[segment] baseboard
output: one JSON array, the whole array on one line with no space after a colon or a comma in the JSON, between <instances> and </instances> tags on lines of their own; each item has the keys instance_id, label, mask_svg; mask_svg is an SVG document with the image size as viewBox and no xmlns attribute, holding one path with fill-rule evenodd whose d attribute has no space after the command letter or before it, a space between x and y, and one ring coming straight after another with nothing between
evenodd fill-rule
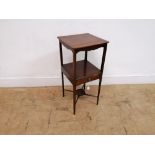
<instances>
[{"instance_id":1,"label":"baseboard","mask_svg":"<svg viewBox=\"0 0 155 155\"><path fill-rule=\"evenodd\" d=\"M8 78L0 78L0 87L30 87L47 86L57 86L61 85L61 78L59 77L8 77L10 78L6 77ZM143 76L136 75L131 75L129 76L103 76L103 78L102 85L115 84L140 84L151 83L155 83L155 75ZM92 85L96 85L98 84L98 80L91 82L88 84ZM70 85L70 83L65 77L65 85Z\"/></svg>"},{"instance_id":2,"label":"baseboard","mask_svg":"<svg viewBox=\"0 0 155 155\"><path fill-rule=\"evenodd\" d=\"M10 78L6 77L8 78L0 78L0 87L32 87L47 86L56 86L61 84L61 78L59 77L8 77Z\"/></svg>"}]
</instances>

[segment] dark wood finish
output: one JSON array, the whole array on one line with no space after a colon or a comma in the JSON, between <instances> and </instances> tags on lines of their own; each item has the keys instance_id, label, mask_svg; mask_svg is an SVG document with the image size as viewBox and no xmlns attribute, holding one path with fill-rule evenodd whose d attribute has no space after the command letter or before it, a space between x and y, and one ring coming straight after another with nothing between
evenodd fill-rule
<instances>
[{"instance_id":1,"label":"dark wood finish","mask_svg":"<svg viewBox=\"0 0 155 155\"><path fill-rule=\"evenodd\" d=\"M73 52L86 51L93 50L104 46L104 44L108 43L108 41L95 36L88 33L84 33L84 34L73 35L63 36L58 37L59 41L67 48L72 50Z\"/></svg>"},{"instance_id":2,"label":"dark wood finish","mask_svg":"<svg viewBox=\"0 0 155 155\"><path fill-rule=\"evenodd\" d=\"M105 44L102 57L101 69L101 73L99 81L98 91L97 100L97 104L98 106L100 92L101 87L102 77L104 66L105 58L106 56L107 44Z\"/></svg>"},{"instance_id":3,"label":"dark wood finish","mask_svg":"<svg viewBox=\"0 0 155 155\"><path fill-rule=\"evenodd\" d=\"M70 63L66 64L63 65L62 68L63 73L67 76L71 83L74 84L74 83L74 81L77 86L78 85L88 82L89 82L93 80L98 79L100 77L101 71L96 67L88 61L86 62L83 60L79 61L77 61L76 64L76 76L75 81L74 80L74 72L73 67L72 67L74 63Z\"/></svg>"},{"instance_id":4,"label":"dark wood finish","mask_svg":"<svg viewBox=\"0 0 155 155\"><path fill-rule=\"evenodd\" d=\"M73 86L73 111L74 115L76 111L76 103L79 97L85 95L90 96L97 97L97 104L98 106L100 91L101 87L102 77L104 66L105 59L106 55L107 45L108 41L95 36L88 33L84 33L84 34L71 35L67 36L62 36L58 37L59 41L60 55L61 66L62 84L62 92L64 97L64 74L69 79ZM101 68L99 69L88 61L87 59L88 59L87 55L88 51L103 47L103 53L101 65ZM98 93L97 96L86 94L85 89L85 83L86 83L91 81L99 79ZM67 48L71 50L73 54L73 62L67 64L63 64L62 44ZM81 51L85 51L85 56L84 60L78 61L76 61L76 54ZM76 89L76 86L80 85L83 84L83 87L80 89Z\"/></svg>"},{"instance_id":5,"label":"dark wood finish","mask_svg":"<svg viewBox=\"0 0 155 155\"><path fill-rule=\"evenodd\" d=\"M73 82L72 80L73 84L73 112L75 115L76 105L76 69L77 71L76 64L76 53L73 53L73 61L71 69L73 72L72 71L73 75Z\"/></svg>"},{"instance_id":6,"label":"dark wood finish","mask_svg":"<svg viewBox=\"0 0 155 155\"><path fill-rule=\"evenodd\" d=\"M86 74L86 70L87 58L87 51L85 51L85 60L84 64L85 62L84 67L84 74ZM84 82L83 88L85 91L86 84Z\"/></svg>"},{"instance_id":7,"label":"dark wood finish","mask_svg":"<svg viewBox=\"0 0 155 155\"><path fill-rule=\"evenodd\" d=\"M60 56L61 68L63 65L63 57L62 48L62 44L59 42ZM63 72L61 70L62 82L62 94L64 98L64 79Z\"/></svg>"}]
</instances>

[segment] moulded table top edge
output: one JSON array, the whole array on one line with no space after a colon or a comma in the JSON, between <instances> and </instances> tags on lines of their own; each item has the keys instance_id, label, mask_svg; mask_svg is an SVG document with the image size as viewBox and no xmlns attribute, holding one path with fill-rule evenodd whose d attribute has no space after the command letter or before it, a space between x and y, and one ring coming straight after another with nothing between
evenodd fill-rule
<instances>
[{"instance_id":1,"label":"moulded table top edge","mask_svg":"<svg viewBox=\"0 0 155 155\"><path fill-rule=\"evenodd\" d=\"M64 36L59 36L57 37L62 44L67 48L72 50L73 51L77 51L84 50L85 48L89 50L90 48L90 51L92 47L92 49L96 47L98 47L96 48L102 47L106 44L110 42L108 41L103 39L95 36L91 34L87 33L83 33L83 34L70 35Z\"/></svg>"}]
</instances>

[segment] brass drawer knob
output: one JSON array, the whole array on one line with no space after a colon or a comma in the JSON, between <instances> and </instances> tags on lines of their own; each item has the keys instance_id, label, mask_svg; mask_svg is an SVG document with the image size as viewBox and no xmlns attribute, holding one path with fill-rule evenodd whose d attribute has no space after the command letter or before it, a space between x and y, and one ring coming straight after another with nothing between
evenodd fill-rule
<instances>
[{"instance_id":1,"label":"brass drawer knob","mask_svg":"<svg viewBox=\"0 0 155 155\"><path fill-rule=\"evenodd\" d=\"M91 81L91 78L88 78L88 81Z\"/></svg>"}]
</instances>

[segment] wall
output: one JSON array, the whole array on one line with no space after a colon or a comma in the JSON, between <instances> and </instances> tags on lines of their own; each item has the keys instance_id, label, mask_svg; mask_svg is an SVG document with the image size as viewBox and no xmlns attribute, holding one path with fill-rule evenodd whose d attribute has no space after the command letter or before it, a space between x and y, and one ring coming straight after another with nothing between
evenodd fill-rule
<instances>
[{"instance_id":1,"label":"wall","mask_svg":"<svg viewBox=\"0 0 155 155\"><path fill-rule=\"evenodd\" d=\"M0 20L0 87L36 86L61 85L59 52L57 36L62 35L75 34L88 32L111 41L108 48L103 79L103 84L144 83L155 83L155 20ZM88 58L89 60L99 66L101 58L101 50L97 50L96 55L94 52L90 52ZM72 56L70 51L64 48L65 62L72 61ZM79 59L83 57L82 54L78 54ZM70 83L66 80L64 80L66 84ZM98 84L97 80L92 84Z\"/></svg>"}]
</instances>

